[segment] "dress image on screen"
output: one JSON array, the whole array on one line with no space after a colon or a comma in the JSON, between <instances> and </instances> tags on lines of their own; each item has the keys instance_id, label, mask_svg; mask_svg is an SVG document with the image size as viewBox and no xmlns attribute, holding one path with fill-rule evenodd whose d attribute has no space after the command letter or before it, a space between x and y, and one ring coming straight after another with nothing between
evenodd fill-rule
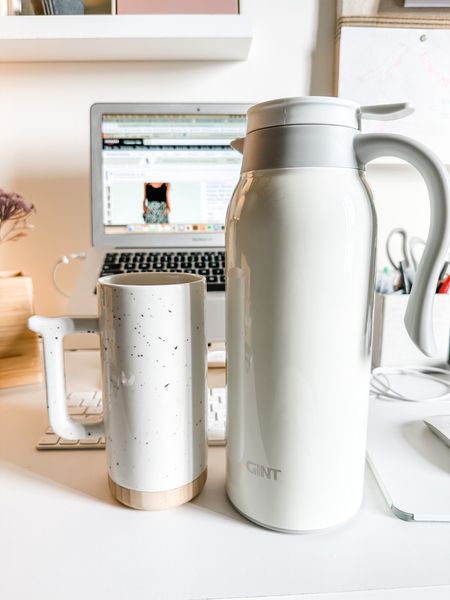
<instances>
[{"instance_id":1,"label":"dress image on screen","mask_svg":"<svg viewBox=\"0 0 450 600\"><path fill-rule=\"evenodd\" d=\"M153 182L144 183L143 219L145 223L156 224L162 224L169 223L170 204L169 203L169 193L170 185L169 183Z\"/></svg>"},{"instance_id":2,"label":"dress image on screen","mask_svg":"<svg viewBox=\"0 0 450 600\"><path fill-rule=\"evenodd\" d=\"M125 113L103 114L101 134L102 161L101 194L104 234L108 235L121 235L136 239L153 234L181 235L187 239L196 232L205 232L209 235L223 234L227 207L240 173L241 157L230 145L230 141L245 134L246 119L244 114L193 114L185 113L163 114Z\"/></svg>"}]
</instances>

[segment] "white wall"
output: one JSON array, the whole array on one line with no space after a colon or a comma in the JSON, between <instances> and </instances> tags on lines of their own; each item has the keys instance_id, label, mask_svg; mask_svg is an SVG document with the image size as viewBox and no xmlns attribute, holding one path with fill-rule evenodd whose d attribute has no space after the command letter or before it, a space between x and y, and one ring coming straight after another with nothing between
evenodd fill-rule
<instances>
[{"instance_id":1,"label":"white wall","mask_svg":"<svg viewBox=\"0 0 450 600\"><path fill-rule=\"evenodd\" d=\"M36 227L26 240L0 247L0 268L20 268L34 277L36 311L45 314L63 313L65 300L55 289L52 282L52 268L61 255L86 249L90 243L89 188L89 108L92 103L103 101L232 101L255 102L278 97L311 94L331 95L334 45L335 1L328 0L241 0L242 12L251 15L254 25L254 38L248 61L235 62L20 63L0 64L0 188L17 192L36 205L38 211L32 220ZM369 174L380 213L380 242L390 226L407 225L415 235L425 235L427 230L426 194L420 178L409 167L371 167ZM58 271L60 284L69 289L79 266L74 263Z\"/></svg>"}]
</instances>

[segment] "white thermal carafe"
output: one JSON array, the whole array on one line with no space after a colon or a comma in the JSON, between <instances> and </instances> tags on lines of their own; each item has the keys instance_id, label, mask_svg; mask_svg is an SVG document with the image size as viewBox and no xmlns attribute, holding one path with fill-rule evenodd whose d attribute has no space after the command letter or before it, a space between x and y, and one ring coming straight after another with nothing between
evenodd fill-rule
<instances>
[{"instance_id":1,"label":"white thermal carafe","mask_svg":"<svg viewBox=\"0 0 450 600\"><path fill-rule=\"evenodd\" d=\"M412 112L406 104L365 107L338 98L307 97L276 100L256 105L249 110L247 136L232 143L243 155L242 173L227 214L227 374L228 396L227 493L232 503L244 516L266 527L289 532L308 532L326 529L347 521L357 512L362 500L366 441L377 230L375 210L365 174L365 164L378 156L391 155L408 161L422 173L427 185L432 210L429 236L409 302L405 323L412 339L425 354L433 355L434 345L431 317L436 284L450 241L448 176L444 167L434 155L422 145L404 136L360 133L361 118L394 119Z\"/></svg>"}]
</instances>

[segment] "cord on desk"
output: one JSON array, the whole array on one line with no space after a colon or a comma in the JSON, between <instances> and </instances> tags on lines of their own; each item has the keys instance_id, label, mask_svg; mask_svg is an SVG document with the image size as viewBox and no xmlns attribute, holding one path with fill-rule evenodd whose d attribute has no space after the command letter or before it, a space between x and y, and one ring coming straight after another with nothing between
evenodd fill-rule
<instances>
[{"instance_id":1,"label":"cord on desk","mask_svg":"<svg viewBox=\"0 0 450 600\"><path fill-rule=\"evenodd\" d=\"M370 385L370 395L385 400L397 400L413 402L418 402L440 400L450 400L450 371L446 369L428 366L406 366L404 367L378 367L372 370L372 377ZM393 388L387 376L390 375L401 375L404 374L437 382L445 387L445 392L434 396L423 398L414 398L400 393ZM445 375L447 379L431 375L431 373Z\"/></svg>"},{"instance_id":2,"label":"cord on desk","mask_svg":"<svg viewBox=\"0 0 450 600\"><path fill-rule=\"evenodd\" d=\"M74 253L67 255L63 255L54 266L53 270L52 275L53 282L56 289L60 294L66 297L70 297L70 294L66 293L59 285L56 278L56 274L58 269L60 265L64 264L65 265L69 264L73 260L83 260L87 257L85 252L81 252L79 253Z\"/></svg>"}]
</instances>

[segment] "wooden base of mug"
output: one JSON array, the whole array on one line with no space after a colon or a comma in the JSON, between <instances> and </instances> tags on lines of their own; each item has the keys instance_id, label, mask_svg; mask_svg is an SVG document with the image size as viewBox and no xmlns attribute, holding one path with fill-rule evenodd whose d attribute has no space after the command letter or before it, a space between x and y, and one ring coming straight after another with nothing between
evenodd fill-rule
<instances>
[{"instance_id":1,"label":"wooden base of mug","mask_svg":"<svg viewBox=\"0 0 450 600\"><path fill-rule=\"evenodd\" d=\"M116 483L108 476L109 487L112 494L118 501L125 505L135 509L144 510L159 510L171 508L181 505L195 498L202 490L207 478L207 468L196 479L191 482L180 487L169 490L156 492L147 492L129 489Z\"/></svg>"}]
</instances>

